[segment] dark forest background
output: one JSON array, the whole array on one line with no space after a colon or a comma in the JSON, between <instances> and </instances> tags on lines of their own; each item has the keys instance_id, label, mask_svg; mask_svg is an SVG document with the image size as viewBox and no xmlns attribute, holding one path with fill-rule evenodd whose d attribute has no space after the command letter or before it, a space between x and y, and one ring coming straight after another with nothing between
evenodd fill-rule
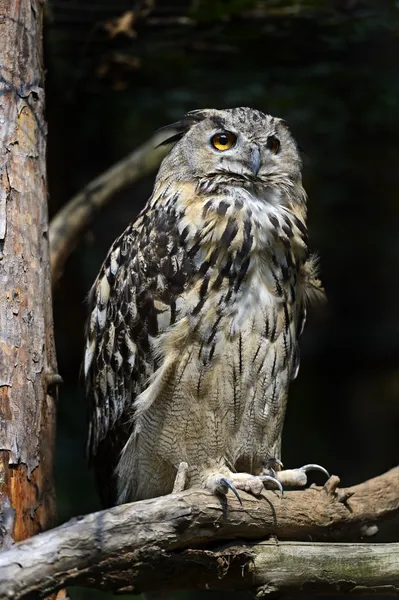
<instances>
[{"instance_id":1,"label":"dark forest background","mask_svg":"<svg viewBox=\"0 0 399 600\"><path fill-rule=\"evenodd\" d=\"M303 338L301 367L298 379L292 387L283 441L283 460L288 468L315 461L341 477L343 485L353 484L383 472L399 463L399 115L399 2L387 1L289 1L216 0L139 2L95 0L50 0L46 7L45 48L47 75L48 163L51 215L83 186L152 135L157 128L174 121L191 108L249 105L287 120L304 151L304 183L309 196L309 228L313 248L318 250L329 304L312 310ZM54 295L56 338L60 373L64 380L59 399L56 468L57 493L60 521L100 508L92 475L86 465L84 450L86 428L84 399L79 380L85 313L84 299L112 242L135 216L151 192L154 177L147 177L112 201L98 217L69 260ZM389 523L378 536L381 541L399 540L399 524ZM102 598L104 593L71 589L71 598Z\"/></svg>"}]
</instances>

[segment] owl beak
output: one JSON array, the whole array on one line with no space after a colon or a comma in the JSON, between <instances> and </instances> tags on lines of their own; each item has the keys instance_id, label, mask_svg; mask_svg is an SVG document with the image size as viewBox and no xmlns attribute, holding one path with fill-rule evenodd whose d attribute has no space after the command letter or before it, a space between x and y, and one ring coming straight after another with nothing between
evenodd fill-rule
<instances>
[{"instance_id":1,"label":"owl beak","mask_svg":"<svg viewBox=\"0 0 399 600\"><path fill-rule=\"evenodd\" d=\"M251 160L250 165L252 173L256 176L258 175L261 165L261 156L260 151L258 147L254 147L252 150L251 155Z\"/></svg>"}]
</instances>

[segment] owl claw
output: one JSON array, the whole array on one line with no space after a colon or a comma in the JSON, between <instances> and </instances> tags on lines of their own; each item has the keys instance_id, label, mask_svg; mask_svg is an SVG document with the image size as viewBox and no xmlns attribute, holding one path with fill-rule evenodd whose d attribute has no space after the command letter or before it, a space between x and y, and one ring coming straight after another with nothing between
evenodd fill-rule
<instances>
[{"instance_id":1,"label":"owl claw","mask_svg":"<svg viewBox=\"0 0 399 600\"><path fill-rule=\"evenodd\" d=\"M281 483L275 476L271 475L261 475L260 478L262 481L263 482L269 481L275 484L278 488L282 496L284 495L284 491L283 487Z\"/></svg>"},{"instance_id":2,"label":"owl claw","mask_svg":"<svg viewBox=\"0 0 399 600\"><path fill-rule=\"evenodd\" d=\"M276 458L269 458L265 461L264 465L265 469L269 469L275 471L282 470L284 466L281 460Z\"/></svg>"},{"instance_id":3,"label":"owl claw","mask_svg":"<svg viewBox=\"0 0 399 600\"><path fill-rule=\"evenodd\" d=\"M265 461L264 466L264 471L274 478L277 479L277 472L282 470L284 466L281 460L276 458L269 458Z\"/></svg>"},{"instance_id":4,"label":"owl claw","mask_svg":"<svg viewBox=\"0 0 399 600\"><path fill-rule=\"evenodd\" d=\"M237 498L241 506L242 506L242 501L238 492L236 488L227 478L223 477L221 477L220 480L220 482L229 488L230 488Z\"/></svg>"},{"instance_id":5,"label":"owl claw","mask_svg":"<svg viewBox=\"0 0 399 600\"><path fill-rule=\"evenodd\" d=\"M299 468L300 471L302 471L306 473L309 471L319 471L326 475L327 478L331 477L327 470L323 467L317 464L308 464Z\"/></svg>"}]
</instances>

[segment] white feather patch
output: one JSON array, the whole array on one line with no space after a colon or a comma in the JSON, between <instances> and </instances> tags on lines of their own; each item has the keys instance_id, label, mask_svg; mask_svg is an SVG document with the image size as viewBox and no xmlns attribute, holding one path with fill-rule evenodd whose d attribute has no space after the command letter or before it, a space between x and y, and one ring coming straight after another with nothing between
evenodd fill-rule
<instances>
[{"instance_id":1,"label":"white feather patch","mask_svg":"<svg viewBox=\"0 0 399 600\"><path fill-rule=\"evenodd\" d=\"M107 279L106 275L104 275L104 276L100 281L98 287L98 294L99 300L101 304L105 304L108 302L110 290L110 286Z\"/></svg>"},{"instance_id":2,"label":"white feather patch","mask_svg":"<svg viewBox=\"0 0 399 600\"><path fill-rule=\"evenodd\" d=\"M106 319L107 308L105 306L105 308L101 310L97 310L97 322L100 329L103 329L105 325Z\"/></svg>"},{"instance_id":3,"label":"white feather patch","mask_svg":"<svg viewBox=\"0 0 399 600\"><path fill-rule=\"evenodd\" d=\"M84 372L86 378L92 362L96 345L95 340L89 342L89 340L88 339L86 346L86 348L84 360Z\"/></svg>"},{"instance_id":4,"label":"white feather patch","mask_svg":"<svg viewBox=\"0 0 399 600\"><path fill-rule=\"evenodd\" d=\"M110 266L111 272L114 276L118 270L119 264L120 248L118 247L111 255Z\"/></svg>"},{"instance_id":5,"label":"white feather patch","mask_svg":"<svg viewBox=\"0 0 399 600\"><path fill-rule=\"evenodd\" d=\"M136 355L137 351L137 347L129 335L125 335L125 342L127 347L130 352L129 359L128 357L128 362L132 369L134 368Z\"/></svg>"}]
</instances>

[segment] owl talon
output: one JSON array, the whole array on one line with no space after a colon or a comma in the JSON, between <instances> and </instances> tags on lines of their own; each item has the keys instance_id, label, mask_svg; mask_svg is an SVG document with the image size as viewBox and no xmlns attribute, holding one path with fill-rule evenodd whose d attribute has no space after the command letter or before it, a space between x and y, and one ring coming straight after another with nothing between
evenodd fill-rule
<instances>
[{"instance_id":1,"label":"owl talon","mask_svg":"<svg viewBox=\"0 0 399 600\"><path fill-rule=\"evenodd\" d=\"M226 495L229 489L234 493L238 500L241 506L242 504L241 499L236 487L234 485L228 478L220 475L210 475L206 481L205 487L215 494L220 495Z\"/></svg>"},{"instance_id":2,"label":"owl talon","mask_svg":"<svg viewBox=\"0 0 399 600\"><path fill-rule=\"evenodd\" d=\"M265 469L271 469L276 471L281 470L282 470L284 466L281 460L276 458L269 458L265 461L264 465Z\"/></svg>"},{"instance_id":3,"label":"owl talon","mask_svg":"<svg viewBox=\"0 0 399 600\"><path fill-rule=\"evenodd\" d=\"M330 475L327 470L323 467L317 464L308 464L299 468L299 470L304 472L306 473L309 471L319 471L326 475L327 479L331 476Z\"/></svg>"},{"instance_id":4,"label":"owl talon","mask_svg":"<svg viewBox=\"0 0 399 600\"><path fill-rule=\"evenodd\" d=\"M275 484L278 488L282 496L284 495L284 491L283 486L280 481L279 481L275 475L261 475L260 478L264 484L266 482L271 482Z\"/></svg>"},{"instance_id":5,"label":"owl talon","mask_svg":"<svg viewBox=\"0 0 399 600\"><path fill-rule=\"evenodd\" d=\"M222 477L220 480L224 485L231 489L232 492L234 493L238 500L241 506L242 506L242 501L238 492L235 486L226 478Z\"/></svg>"},{"instance_id":6,"label":"owl talon","mask_svg":"<svg viewBox=\"0 0 399 600\"><path fill-rule=\"evenodd\" d=\"M281 460L276 458L269 458L265 461L264 466L264 472L275 478L277 478L276 472L283 470L283 464Z\"/></svg>"}]
</instances>

